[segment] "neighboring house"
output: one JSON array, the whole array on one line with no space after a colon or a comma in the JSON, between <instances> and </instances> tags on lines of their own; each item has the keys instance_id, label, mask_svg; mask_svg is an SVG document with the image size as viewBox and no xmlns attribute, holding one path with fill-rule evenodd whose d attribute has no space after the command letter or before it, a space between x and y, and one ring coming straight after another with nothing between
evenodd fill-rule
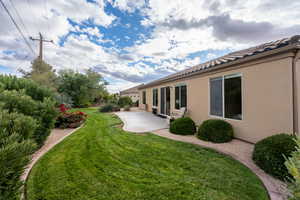
<instances>
[{"instance_id":1,"label":"neighboring house","mask_svg":"<svg viewBox=\"0 0 300 200\"><path fill-rule=\"evenodd\" d=\"M139 85L122 91L121 90L120 95L121 97L126 96L130 97L133 102L137 102L135 101L139 100L139 94L138 87L140 87L143 85Z\"/></svg>"},{"instance_id":2,"label":"neighboring house","mask_svg":"<svg viewBox=\"0 0 300 200\"><path fill-rule=\"evenodd\" d=\"M232 53L154 81L139 87L140 97L140 108L150 111L154 108L160 115L169 115L182 107L187 107L187 115L191 117L198 125L205 120L213 118L224 119L234 126L235 133L235 137L254 143L261 139L271 135L284 132L287 133L299 132L300 119L299 115L300 105L300 36L293 37L267 43L254 47Z\"/></svg>"}]
</instances>

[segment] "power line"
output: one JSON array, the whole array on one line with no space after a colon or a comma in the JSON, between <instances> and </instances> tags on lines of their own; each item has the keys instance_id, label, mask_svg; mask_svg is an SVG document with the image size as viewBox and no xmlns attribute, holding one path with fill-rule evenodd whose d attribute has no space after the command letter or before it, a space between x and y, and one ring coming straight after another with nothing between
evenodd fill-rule
<instances>
[{"instance_id":1,"label":"power line","mask_svg":"<svg viewBox=\"0 0 300 200\"><path fill-rule=\"evenodd\" d=\"M27 40L22 31L18 25L9 11L5 5L2 0L0 0L0 2L2 5L5 11L6 11L13 23L16 27L19 33L20 33L26 44L33 54L36 55L36 54L30 44Z\"/></svg>"},{"instance_id":2,"label":"power line","mask_svg":"<svg viewBox=\"0 0 300 200\"><path fill-rule=\"evenodd\" d=\"M23 26L28 36L29 36L29 32L27 28L24 23L24 22L21 17L18 11L15 6L15 5L12 0L10 0L10 2L13 8L19 19L19 20Z\"/></svg>"},{"instance_id":3,"label":"power line","mask_svg":"<svg viewBox=\"0 0 300 200\"><path fill-rule=\"evenodd\" d=\"M45 14L47 22L46 21L48 33L50 33L50 32L49 29L50 31L49 26L49 20L48 15L49 13L47 8L48 6L47 7L48 1L46 0L44 0L44 6Z\"/></svg>"},{"instance_id":4,"label":"power line","mask_svg":"<svg viewBox=\"0 0 300 200\"><path fill-rule=\"evenodd\" d=\"M29 0L25 1L27 2L27 5L29 9L33 11L31 14L34 15L33 18L39 18L34 14L36 13L32 10L34 10L30 3L29 4ZM40 32L39 25L38 27L37 20L33 20L33 25L36 30L35 29L35 33L36 31Z\"/></svg>"}]
</instances>

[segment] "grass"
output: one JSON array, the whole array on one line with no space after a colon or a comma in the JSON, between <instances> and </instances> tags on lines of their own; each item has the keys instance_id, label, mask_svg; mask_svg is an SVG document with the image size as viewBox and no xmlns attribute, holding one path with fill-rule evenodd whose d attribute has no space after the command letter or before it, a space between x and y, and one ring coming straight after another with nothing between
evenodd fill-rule
<instances>
[{"instance_id":1,"label":"grass","mask_svg":"<svg viewBox=\"0 0 300 200\"><path fill-rule=\"evenodd\" d=\"M194 145L174 141L151 134L140 135L125 132L115 126L121 123L118 118L109 114L101 114L96 109L90 108L81 110L87 112L89 116L85 126L59 144L46 154L34 167L27 181L27 200L34 200L251 200L255 199L264 200L268 199L267 192L258 178L247 168L235 160L211 150L198 147Z\"/></svg>"}]
</instances>

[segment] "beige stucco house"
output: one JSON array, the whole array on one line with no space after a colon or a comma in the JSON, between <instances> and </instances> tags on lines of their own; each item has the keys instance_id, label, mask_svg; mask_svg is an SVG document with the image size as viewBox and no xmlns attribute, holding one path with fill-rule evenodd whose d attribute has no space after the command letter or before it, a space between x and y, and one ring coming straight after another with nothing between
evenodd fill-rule
<instances>
[{"instance_id":1,"label":"beige stucco house","mask_svg":"<svg viewBox=\"0 0 300 200\"><path fill-rule=\"evenodd\" d=\"M121 97L126 96L130 97L133 102L137 102L135 101L139 100L139 93L138 88L142 86L143 85L139 85L122 91L121 90L120 95Z\"/></svg>"},{"instance_id":2,"label":"beige stucco house","mask_svg":"<svg viewBox=\"0 0 300 200\"><path fill-rule=\"evenodd\" d=\"M267 43L247 49L235 52L229 54L168 76L141 86L139 88L140 104L140 108L149 111L156 110L158 114L165 116L177 111L182 107L187 107L187 114L199 125L205 120L213 118L224 119L234 126L235 133L235 137L254 143L263 138L282 132L290 133L297 132L299 133L300 119L299 113L300 109L300 36L293 36L293 37Z\"/></svg>"}]
</instances>

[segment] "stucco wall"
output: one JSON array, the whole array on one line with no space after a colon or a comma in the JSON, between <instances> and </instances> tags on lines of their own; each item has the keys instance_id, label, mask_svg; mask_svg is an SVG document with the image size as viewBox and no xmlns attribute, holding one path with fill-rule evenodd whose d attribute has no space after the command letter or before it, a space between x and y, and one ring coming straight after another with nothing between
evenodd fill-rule
<instances>
[{"instance_id":1,"label":"stucco wall","mask_svg":"<svg viewBox=\"0 0 300 200\"><path fill-rule=\"evenodd\" d=\"M295 76L294 75L295 81L295 111L296 109L295 118L295 130L299 135L300 133L300 100L300 51L297 58L297 59L295 63L295 72L294 70Z\"/></svg>"},{"instance_id":2,"label":"stucco wall","mask_svg":"<svg viewBox=\"0 0 300 200\"><path fill-rule=\"evenodd\" d=\"M187 104L188 114L197 124L201 124L204 120L215 117L209 116L209 78L236 73L242 73L242 96L243 102L242 106L243 114L243 120L224 119L233 125L236 137L254 143L259 140L266 137L277 133L286 132L291 133L293 129L292 82L292 57L282 57L280 58L274 58L270 60L265 60L260 62L256 62L251 65L245 66L238 66L234 69L228 70L224 70L220 72L200 75L189 79L171 82L142 90L140 90L140 102L142 103L142 91L146 91L147 97L148 111L152 110L152 88L159 88L167 86L171 86L171 111L175 111L174 106L175 93L174 85L184 83L187 85ZM158 94L159 102L158 109L160 112L160 89ZM141 103L139 107L144 108Z\"/></svg>"}]
</instances>

